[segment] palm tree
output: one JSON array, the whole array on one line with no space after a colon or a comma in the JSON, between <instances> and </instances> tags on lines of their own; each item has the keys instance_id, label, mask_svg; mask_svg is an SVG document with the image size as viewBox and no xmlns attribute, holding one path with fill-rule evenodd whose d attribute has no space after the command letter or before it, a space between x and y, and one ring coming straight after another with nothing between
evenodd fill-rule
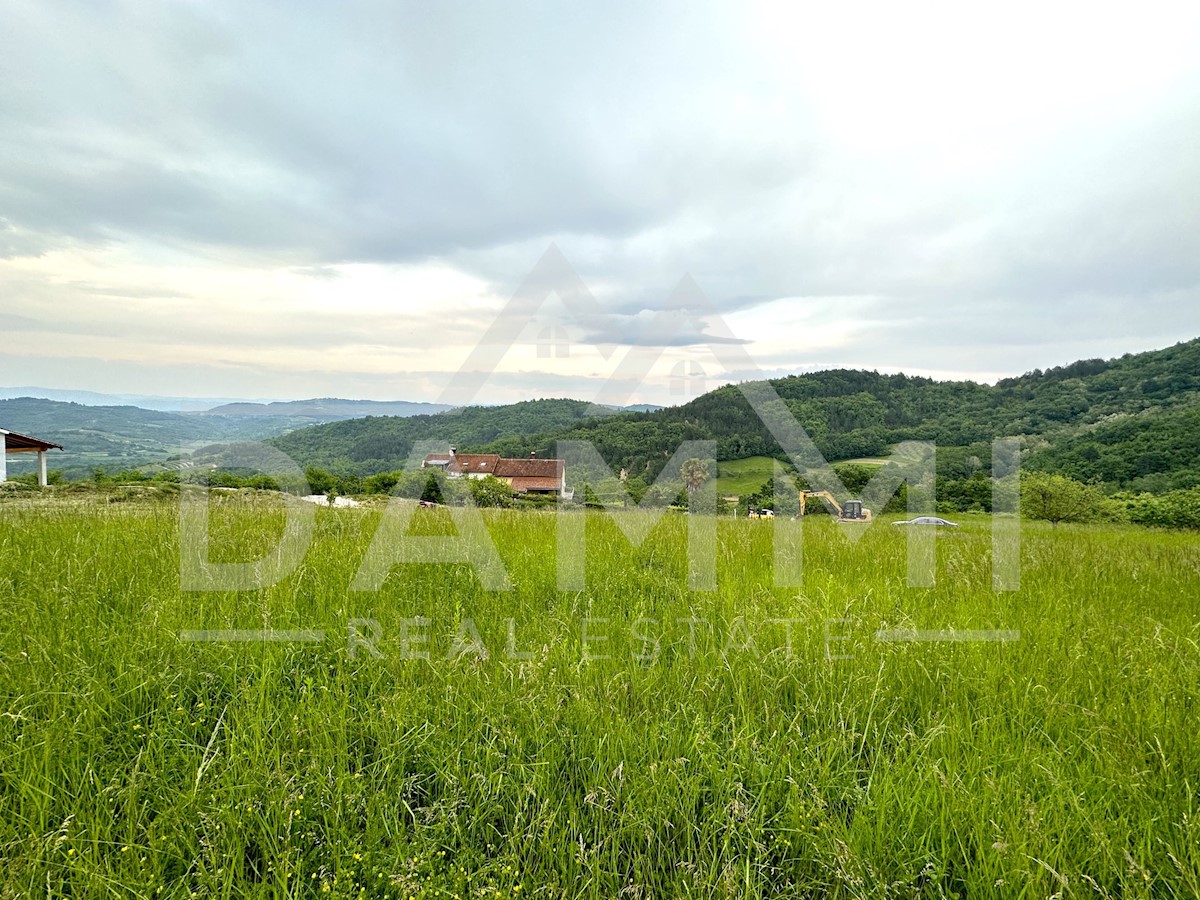
<instances>
[{"instance_id":1,"label":"palm tree","mask_svg":"<svg viewBox=\"0 0 1200 900\"><path fill-rule=\"evenodd\" d=\"M690 458L682 464L680 474L688 492L689 508L693 506L692 500L694 494L708 479L710 475L707 465L704 461L698 458Z\"/></svg>"}]
</instances>

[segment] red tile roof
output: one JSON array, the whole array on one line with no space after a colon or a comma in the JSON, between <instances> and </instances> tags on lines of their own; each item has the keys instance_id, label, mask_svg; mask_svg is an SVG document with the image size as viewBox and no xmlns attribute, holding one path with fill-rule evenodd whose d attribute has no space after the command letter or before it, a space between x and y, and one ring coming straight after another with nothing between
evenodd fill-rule
<instances>
[{"instance_id":1,"label":"red tile roof","mask_svg":"<svg viewBox=\"0 0 1200 900\"><path fill-rule=\"evenodd\" d=\"M459 471L463 473L486 474L496 474L496 468L501 459L497 454L457 454L451 465L450 471Z\"/></svg>"},{"instance_id":2,"label":"red tile roof","mask_svg":"<svg viewBox=\"0 0 1200 900\"><path fill-rule=\"evenodd\" d=\"M496 454L428 454L424 461L426 465L437 465L446 466L446 471L458 474L473 473L478 474L495 474L495 468L501 458Z\"/></svg>"},{"instance_id":3,"label":"red tile roof","mask_svg":"<svg viewBox=\"0 0 1200 900\"><path fill-rule=\"evenodd\" d=\"M565 469L565 462L560 459L538 459L500 458L495 473L497 477L530 478L551 478L560 479Z\"/></svg>"},{"instance_id":4,"label":"red tile roof","mask_svg":"<svg viewBox=\"0 0 1200 900\"><path fill-rule=\"evenodd\" d=\"M424 464L445 466L447 472L457 474L489 474L508 481L515 492L538 491L557 491L564 487L565 461L560 459L518 458L503 458L495 454L439 454L426 455Z\"/></svg>"},{"instance_id":5,"label":"red tile roof","mask_svg":"<svg viewBox=\"0 0 1200 900\"><path fill-rule=\"evenodd\" d=\"M559 491L562 487L561 477L513 477L510 484L513 491L517 493L523 493L529 491Z\"/></svg>"}]
</instances>

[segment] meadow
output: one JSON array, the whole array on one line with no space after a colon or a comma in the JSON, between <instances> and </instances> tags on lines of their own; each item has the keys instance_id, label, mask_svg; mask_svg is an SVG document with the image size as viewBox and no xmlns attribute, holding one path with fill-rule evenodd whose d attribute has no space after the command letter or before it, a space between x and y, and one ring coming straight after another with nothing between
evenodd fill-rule
<instances>
[{"instance_id":1,"label":"meadow","mask_svg":"<svg viewBox=\"0 0 1200 900\"><path fill-rule=\"evenodd\" d=\"M722 461L717 464L717 473L716 488L718 496L741 495L751 494L759 490L768 479L772 478L777 461L770 457L757 456L738 460Z\"/></svg>"},{"instance_id":2,"label":"meadow","mask_svg":"<svg viewBox=\"0 0 1200 900\"><path fill-rule=\"evenodd\" d=\"M798 523L721 520L716 591L687 590L684 515L666 515L644 544L633 548L604 513L588 512L585 591L556 590L554 513L489 509L483 515L513 584L511 591L486 592L465 564L398 566L379 591L350 590L380 517L380 508L318 510L315 540L299 569L276 586L201 594L180 591L178 503L136 492L79 494L49 490L0 500L0 897L193 897L1198 897L1200 882L1200 536L1120 526L1024 525L1020 591L992 591L989 518L964 515L962 529L939 535L937 586L907 586L904 530L880 523L852 544L826 516L804 523L802 586L774 586L771 533ZM277 497L247 491L213 497L212 554L226 561L256 559L283 529ZM1019 631L1019 640L984 643L879 641L879 631L910 628ZM321 631L307 642L199 642L180 639L186 631L228 628ZM417 510L413 528L431 534L448 528L444 510Z\"/></svg>"}]
</instances>

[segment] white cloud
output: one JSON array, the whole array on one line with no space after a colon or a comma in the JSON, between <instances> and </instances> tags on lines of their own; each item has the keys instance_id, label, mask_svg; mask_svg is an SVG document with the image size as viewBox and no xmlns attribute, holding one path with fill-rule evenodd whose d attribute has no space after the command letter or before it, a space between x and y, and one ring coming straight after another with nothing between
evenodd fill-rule
<instances>
[{"instance_id":1,"label":"white cloud","mask_svg":"<svg viewBox=\"0 0 1200 900\"><path fill-rule=\"evenodd\" d=\"M673 347L665 366L707 333L702 316L649 317L689 271L763 366L868 365L991 377L1127 348L1123 341L1169 343L1200 331L1200 168L1194 149L1200 136L1200 9L1178 3L1111 11L1091 5L924 6L734 5L712 8L607 4L601 7L375 4L303 9L281 4L131 5L114 9L39 4L9 11L0 46L0 314L21 337L0 354L0 378L28 383L24 373L43 370L56 386L143 390L138 366L197 394L403 396L430 400L550 241L557 241L607 311L574 337ZM577 356L533 364L528 349L514 348L493 399L586 383L602 360ZM672 400L661 372L645 399Z\"/></svg>"}]
</instances>

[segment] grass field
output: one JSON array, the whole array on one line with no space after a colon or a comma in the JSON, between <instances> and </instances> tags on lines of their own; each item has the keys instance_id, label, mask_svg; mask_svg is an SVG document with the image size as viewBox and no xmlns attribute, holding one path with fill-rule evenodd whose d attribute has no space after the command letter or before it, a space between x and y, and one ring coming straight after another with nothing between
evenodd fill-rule
<instances>
[{"instance_id":1,"label":"grass field","mask_svg":"<svg viewBox=\"0 0 1200 900\"><path fill-rule=\"evenodd\" d=\"M1200 889L1200 537L1115 527L1027 526L1020 592L992 592L987 518L963 516L964 527L939 539L938 586L906 587L903 529L875 526L853 545L830 520L804 523L804 587L773 587L770 531L796 522L721 521L716 592L686 590L683 516L666 517L644 545L633 549L604 515L589 513L587 590L560 594L555 586L553 514L497 510L486 516L514 589L485 593L465 565L399 566L378 593L349 590L380 516L378 509L318 510L316 540L299 570L273 588L215 594L181 593L176 505L61 494L0 502L0 692L0 897L1048 897L1195 897ZM225 560L251 558L271 546L283 523L272 499L226 494L212 509L213 555ZM325 639L308 643L200 643L180 641L181 630L221 628L324 629ZM1002 643L880 643L879 628L1019 630L1020 640ZM346 640L351 619L374 619L383 633L373 653ZM419 531L442 530L444 511L417 511Z\"/></svg>"},{"instance_id":2,"label":"grass field","mask_svg":"<svg viewBox=\"0 0 1200 900\"><path fill-rule=\"evenodd\" d=\"M770 457L760 456L728 461L717 462L717 496L741 496L754 493L773 475L773 465L777 462Z\"/></svg>"}]
</instances>

